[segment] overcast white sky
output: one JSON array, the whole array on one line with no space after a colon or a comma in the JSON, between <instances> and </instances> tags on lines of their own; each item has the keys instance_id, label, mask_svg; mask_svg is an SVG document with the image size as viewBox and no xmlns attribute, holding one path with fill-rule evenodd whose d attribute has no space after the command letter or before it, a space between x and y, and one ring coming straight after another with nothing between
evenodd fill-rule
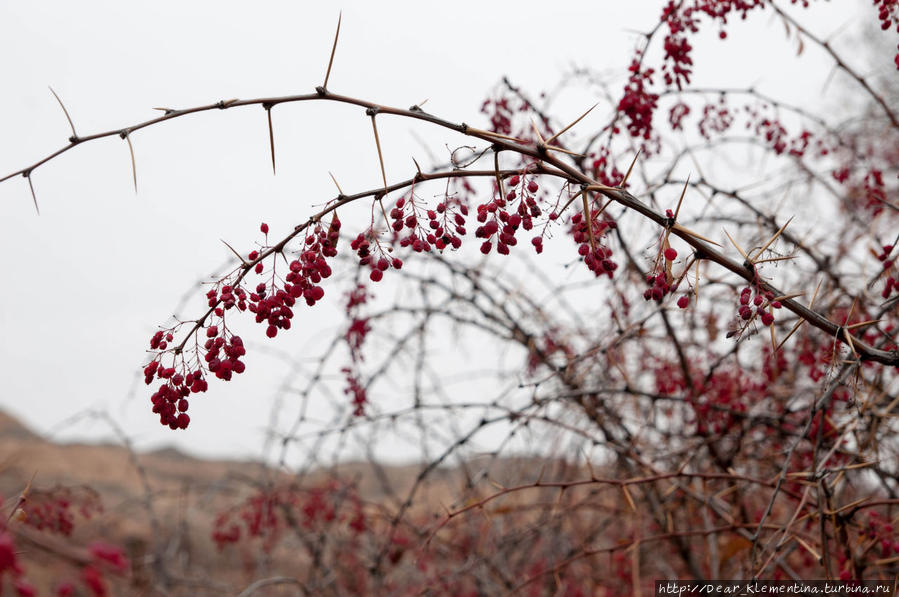
<instances>
[{"instance_id":1,"label":"overcast white sky","mask_svg":"<svg viewBox=\"0 0 899 597\"><path fill-rule=\"evenodd\" d=\"M171 443L196 454L249 455L258 451L273 395L287 369L283 362L258 356L244 375L230 384L213 383L207 396L192 403L190 431L174 433L160 426L149 408L149 392L142 384L130 395L150 334L170 315L184 293L229 257L221 238L237 247L250 248L264 219L278 236L307 217L310 207L334 196L330 170L347 192L376 186L380 178L369 123L360 110L319 104L282 106L274 111L280 172L271 176L264 113L260 107L190 116L134 134L139 193L133 193L128 149L119 138L86 144L37 170L33 179L42 214L36 217L24 178L0 184L0 248L4 263L0 297L0 406L41 431L56 430L63 421L87 409L106 409L142 448ZM534 93L553 87L563 72L576 65L601 70L623 68L640 32L655 23L662 1L538 2L287 2L55 1L0 4L0 54L3 58L3 92L0 99L0 172L19 169L63 145L71 131L48 86L62 97L80 135L117 128L153 117L152 107L188 107L218 100L311 92L322 80L339 9L343 9L343 24L330 89L402 108L428 99L428 111L459 121L479 122L479 104L503 74ZM696 74L699 81L722 86L758 84L774 88L802 77L802 66L782 68L783 27L760 14L745 28L732 28L730 43L719 43L712 29L699 49L707 54ZM421 137L439 154L452 137L394 121L381 129L389 174L408 175L411 155L427 160ZM815 7L814 28L832 33L870 3L840 2ZM108 437L105 425L83 423L65 426L63 437ZM271 346L295 355L308 340L296 328ZM587 108L575 98L561 112Z\"/></svg>"}]
</instances>

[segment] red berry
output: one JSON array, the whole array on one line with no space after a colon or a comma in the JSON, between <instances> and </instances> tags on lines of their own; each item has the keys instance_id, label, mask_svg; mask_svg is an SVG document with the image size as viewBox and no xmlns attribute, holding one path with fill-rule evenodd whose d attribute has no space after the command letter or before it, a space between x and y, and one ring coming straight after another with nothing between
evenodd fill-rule
<instances>
[{"instance_id":1,"label":"red berry","mask_svg":"<svg viewBox=\"0 0 899 597\"><path fill-rule=\"evenodd\" d=\"M674 261L674 258L675 260L677 256L677 252L674 248L668 247L670 248L665 249L664 254L665 259L669 261Z\"/></svg>"},{"instance_id":2,"label":"red berry","mask_svg":"<svg viewBox=\"0 0 899 597\"><path fill-rule=\"evenodd\" d=\"M269 232L269 228L267 224L263 222L260 227L260 229L263 234L267 234Z\"/></svg>"},{"instance_id":3,"label":"red berry","mask_svg":"<svg viewBox=\"0 0 899 597\"><path fill-rule=\"evenodd\" d=\"M13 581L13 587L19 597L35 597L37 591L35 587L23 578L18 578Z\"/></svg>"},{"instance_id":4,"label":"red berry","mask_svg":"<svg viewBox=\"0 0 899 597\"><path fill-rule=\"evenodd\" d=\"M382 278L383 277L383 273L382 271L378 269L373 269L375 270L372 270L369 277L370 277L371 281L375 282L379 282Z\"/></svg>"},{"instance_id":5,"label":"red berry","mask_svg":"<svg viewBox=\"0 0 899 597\"><path fill-rule=\"evenodd\" d=\"M686 309L688 307L689 303L689 297L685 295L679 298L677 302L678 307L682 309Z\"/></svg>"}]
</instances>

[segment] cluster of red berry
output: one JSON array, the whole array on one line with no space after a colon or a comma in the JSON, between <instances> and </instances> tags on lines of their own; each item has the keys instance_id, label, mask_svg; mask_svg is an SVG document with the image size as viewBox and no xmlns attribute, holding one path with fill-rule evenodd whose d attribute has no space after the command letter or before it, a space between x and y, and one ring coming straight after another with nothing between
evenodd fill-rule
<instances>
[{"instance_id":1,"label":"cluster of red berry","mask_svg":"<svg viewBox=\"0 0 899 597\"><path fill-rule=\"evenodd\" d=\"M475 231L476 238L484 239L480 249L483 254L488 254L492 249L495 240L497 252L503 255L509 255L509 247L517 245L516 234L519 228L530 231L533 227L533 218L541 216L542 211L535 196L540 186L532 179L526 182L518 175L513 175L509 180L510 189L504 197L496 196L489 202L479 205L477 209L477 221L482 224ZM542 251L542 237L531 241L538 253ZM513 206L517 200L517 207Z\"/></svg>"},{"instance_id":2,"label":"cluster of red berry","mask_svg":"<svg viewBox=\"0 0 899 597\"><path fill-rule=\"evenodd\" d=\"M82 514L89 517L90 513L102 510L98 497L92 490L84 489L76 493L72 488L57 487L48 491L29 490L26 499L22 498L9 518L0 519L0 586L10 586L17 597L36 597L37 589L27 578L19 557L21 552L8 525L14 517L22 523L40 530L54 532L69 537L73 529L71 513L71 507L77 503ZM78 581L64 580L56 584L53 593L56 597L69 597L79 594L88 594L97 597L104 597L109 594L105 573L124 574L130 569L130 564L121 547L101 541L95 541L86 547L89 558L82 567ZM88 593L78 592L79 584L87 589ZM7 576L11 579L9 585L3 585Z\"/></svg>"},{"instance_id":3,"label":"cluster of red berry","mask_svg":"<svg viewBox=\"0 0 899 597\"><path fill-rule=\"evenodd\" d=\"M774 295L769 291L761 291L757 288L755 292L748 286L742 289L740 295L738 313L741 319L745 321L750 321L754 316L759 316L763 325L768 326L772 325L775 320L773 309L780 309L783 305L778 301L774 300Z\"/></svg>"},{"instance_id":4,"label":"cluster of red berry","mask_svg":"<svg viewBox=\"0 0 899 597\"><path fill-rule=\"evenodd\" d=\"M269 553L277 544L283 532L293 526L294 530L312 530L333 524L345 524L355 535L367 529L366 518L358 495L352 486L333 480L319 486L304 488L293 486L282 486L256 492L236 507L219 514L213 524L212 538L220 551L229 545L238 543L243 538L261 540L261 548Z\"/></svg>"},{"instance_id":5,"label":"cluster of red berry","mask_svg":"<svg viewBox=\"0 0 899 597\"><path fill-rule=\"evenodd\" d=\"M156 392L151 395L152 412L159 415L161 424L166 425L173 429L186 429L191 419L187 414L188 404L187 397L192 391L201 392L206 391L207 383L199 370L189 372L185 375L177 372L175 367L166 367L160 366L160 360L153 360L144 369L145 382L148 386L153 382L154 376L162 381Z\"/></svg>"},{"instance_id":6,"label":"cluster of red berry","mask_svg":"<svg viewBox=\"0 0 899 597\"><path fill-rule=\"evenodd\" d=\"M36 593L36 588L27 579L23 568L18 557L19 551L17 547L12 533L7 530L5 524L0 523L0 582L3 582L5 576L9 575L13 589L19 597L33 597Z\"/></svg>"},{"instance_id":7,"label":"cluster of red berry","mask_svg":"<svg viewBox=\"0 0 899 597\"><path fill-rule=\"evenodd\" d=\"M617 223L611 219L599 219L595 213L591 213L591 225L588 224L582 213L576 213L571 218L571 232L573 239L578 246L578 253L583 259L586 266L596 276L607 275L610 279L618 267L617 263L611 259L613 253L611 248L601 243L607 233L617 228Z\"/></svg>"},{"instance_id":8,"label":"cluster of red berry","mask_svg":"<svg viewBox=\"0 0 899 597\"><path fill-rule=\"evenodd\" d=\"M654 72L652 68L642 68L642 53L638 50L629 67L630 74L623 95L618 104L618 109L627 119L626 126L632 137L641 138L647 141L651 138L653 130L652 119L658 103L659 95L649 90Z\"/></svg>"},{"instance_id":9,"label":"cluster of red berry","mask_svg":"<svg viewBox=\"0 0 899 597\"><path fill-rule=\"evenodd\" d=\"M66 536L70 536L74 528L76 513L87 520L103 510L97 493L87 487L75 488L58 486L48 490L32 490L28 492L27 502L20 507L19 511L22 515L21 522L38 530L51 532Z\"/></svg>"},{"instance_id":10,"label":"cluster of red berry","mask_svg":"<svg viewBox=\"0 0 899 597\"><path fill-rule=\"evenodd\" d=\"M878 18L880 22L881 29L885 31L889 29L895 24L897 32L899 32L899 0L873 0L874 7L878 7ZM899 50L893 60L899 70ZM897 51L899 48L897 45Z\"/></svg>"},{"instance_id":11,"label":"cluster of red berry","mask_svg":"<svg viewBox=\"0 0 899 597\"><path fill-rule=\"evenodd\" d=\"M359 263L363 266L369 266L371 270L368 278L373 282L378 282L382 280L384 272L388 270L391 266L395 269L400 269L403 264L402 260L398 258L389 258L371 231L369 230L368 235L361 233L352 241L351 248L356 252L360 259ZM426 248L420 245L418 250L430 250L430 246L426 244ZM371 251L373 246L378 254L374 256ZM372 237L373 245L366 236Z\"/></svg>"},{"instance_id":12,"label":"cluster of red berry","mask_svg":"<svg viewBox=\"0 0 899 597\"><path fill-rule=\"evenodd\" d=\"M150 347L157 355L143 370L145 382L148 386L156 379L162 382L151 398L154 413L159 415L161 423L173 429L186 429L190 422L188 396L208 390L206 371L225 381L245 371L246 365L241 358L247 353L242 339L230 333L224 323L226 312L232 309L253 312L257 323L266 325L266 335L273 339L280 330L289 330L294 313L292 308L301 297L310 307L323 298L324 290L319 283L332 274L326 258L336 256L341 222L335 214L327 228L318 223L307 234L299 256L288 264L289 270L280 285L273 274L270 282L261 282L249 293L240 285L241 275L236 283L229 283L227 279L220 281L221 287L211 289L206 293L207 303L216 322L204 327L206 339L202 347L204 365L189 366L183 358L169 367L162 366L162 356L168 351L180 356L182 347L170 348L176 328L157 331L150 340ZM249 260L240 271L251 268L260 275L264 268L258 251L252 251L248 256ZM261 223L260 231L267 236L269 229L267 224Z\"/></svg>"}]
</instances>

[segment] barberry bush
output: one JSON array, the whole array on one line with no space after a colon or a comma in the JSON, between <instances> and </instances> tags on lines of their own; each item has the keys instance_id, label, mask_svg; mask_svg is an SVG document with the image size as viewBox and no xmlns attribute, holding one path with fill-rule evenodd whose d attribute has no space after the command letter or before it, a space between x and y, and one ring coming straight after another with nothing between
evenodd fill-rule
<instances>
[{"instance_id":1,"label":"barberry bush","mask_svg":"<svg viewBox=\"0 0 899 597\"><path fill-rule=\"evenodd\" d=\"M295 423L277 436L277 459L296 473L255 485L217 515L209 535L223 556L245 566L247 595L277 585L297 587L306 594L594 595L647 592L656 578L895 579L899 571L896 421L899 305L899 96L897 92L899 3L879 0L866 7L876 59L890 58L889 66L864 69L806 26L804 16L827 8L815 2L668 1L653 29L640 36L622 79L582 69L565 77L560 88L587 88L600 101L579 115L555 114L551 96L502 79L466 122L449 120L416 104L403 109L341 94L329 86L334 50L322 84L301 95L215 102L189 109L170 109L149 121L81 138L75 131L61 151L9 175L30 179L48 159L102 137L130 138L147 127L210 110L262 109L267 116L272 166L277 163L272 111L303 108L310 101L352 105L369 121L382 183L371 189L343 189L295 222L259 222L257 235L232 248L234 267L205 286L205 307L193 318L164 324L151 336L143 368L148 410L166 427L190 434L192 401L215 400L215 389L237 376L252 376L252 321L268 342L307 332L292 324L299 311L338 303L345 318L314 367L297 366L286 394ZM694 44L709 37L724 45L746 19L770 18L795 41L797 52L783 61L804 61L814 47L850 98L836 111L809 93L800 104L746 87L694 87ZM391 179L385 167L379 123L395 118L418 121L459 135L443 166L411 165L407 175ZM337 464L358 448L373 455L387 442L424 461L411 483L399 483L375 462L381 492L367 492ZM22 577L9 531L0 534L0 570L18 593ZM22 523L51 517L51 526L66 522L36 509ZM459 357L476 350L477 362Z\"/></svg>"}]
</instances>

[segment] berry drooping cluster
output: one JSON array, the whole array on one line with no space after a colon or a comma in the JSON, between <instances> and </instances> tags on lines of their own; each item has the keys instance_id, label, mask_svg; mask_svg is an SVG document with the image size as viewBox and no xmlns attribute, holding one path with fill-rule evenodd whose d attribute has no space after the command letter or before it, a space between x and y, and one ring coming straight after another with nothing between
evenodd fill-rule
<instances>
[{"instance_id":1,"label":"berry drooping cluster","mask_svg":"<svg viewBox=\"0 0 899 597\"><path fill-rule=\"evenodd\" d=\"M674 83L680 91L684 83L689 84L693 63L691 56L692 46L688 41L685 34L688 31L694 33L698 31L698 20L689 9L681 11L675 2L671 1L663 9L661 21L667 25L668 32L664 40L665 57L662 70L666 85L670 86Z\"/></svg>"},{"instance_id":2,"label":"berry drooping cluster","mask_svg":"<svg viewBox=\"0 0 899 597\"><path fill-rule=\"evenodd\" d=\"M880 26L883 31L887 31L895 24L896 33L899 33L899 0L874 0L873 4L878 10L878 19L880 22ZM894 59L898 71L899 69L899 46L897 46L897 52Z\"/></svg>"},{"instance_id":3,"label":"berry drooping cluster","mask_svg":"<svg viewBox=\"0 0 899 597\"><path fill-rule=\"evenodd\" d=\"M702 115L698 123L698 130L701 136L706 139L711 139L713 134L721 135L727 132L734 122L734 116L727 102L726 96L720 96L717 104L709 102L703 108ZM761 125L758 124L757 133L761 130ZM677 124L680 125L680 119Z\"/></svg>"},{"instance_id":4,"label":"berry drooping cluster","mask_svg":"<svg viewBox=\"0 0 899 597\"><path fill-rule=\"evenodd\" d=\"M363 361L364 357L361 349L367 335L371 330L369 319L361 314L361 307L366 304L370 296L365 286L358 283L355 288L347 294L346 313L350 323L345 334L344 338L348 345L353 362Z\"/></svg>"},{"instance_id":5,"label":"berry drooping cluster","mask_svg":"<svg viewBox=\"0 0 899 597\"><path fill-rule=\"evenodd\" d=\"M365 414L365 407L368 402L367 393L366 389L353 369L349 367L345 367L340 370L344 374L345 380L345 384L344 393L351 398L351 403L353 407L353 416L362 418Z\"/></svg>"},{"instance_id":6,"label":"berry drooping cluster","mask_svg":"<svg viewBox=\"0 0 899 597\"><path fill-rule=\"evenodd\" d=\"M693 48L687 39L687 34L696 34L699 30L699 16L704 15L719 22L718 38L726 40L727 34L724 28L733 12L745 19L749 11L764 6L763 0L718 0L713 2L702 0L697 0L690 2L676 2L672 0L662 9L661 22L667 25L668 29L664 42L665 57L662 71L667 85L675 85L680 90L685 82L689 84L693 66L691 54Z\"/></svg>"},{"instance_id":7,"label":"berry drooping cluster","mask_svg":"<svg viewBox=\"0 0 899 597\"><path fill-rule=\"evenodd\" d=\"M396 257L390 258L383 249L377 239L377 238L370 228L366 233L361 233L351 242L351 248L356 251L359 258L359 265L365 267L370 267L369 279L373 282L377 282L381 281L383 277L383 273L391 267L395 269L401 269L403 264L402 260ZM371 253L374 247L375 254ZM427 250L431 250L428 245Z\"/></svg>"},{"instance_id":8,"label":"berry drooping cluster","mask_svg":"<svg viewBox=\"0 0 899 597\"><path fill-rule=\"evenodd\" d=\"M490 120L490 130L501 134L508 135L512 134L512 120L515 113L514 109L510 105L511 99L503 96L494 99L490 98L484 100L481 107L480 111L488 116ZM519 110L526 110L524 107Z\"/></svg>"},{"instance_id":9,"label":"berry drooping cluster","mask_svg":"<svg viewBox=\"0 0 899 597\"><path fill-rule=\"evenodd\" d=\"M160 361L162 353L173 338L173 334L171 330L167 332L159 331L151 338L151 349L160 351L155 359L148 364L143 370L145 383L149 385L153 383L154 378L163 381L151 397L152 411L160 416L160 424L168 426L172 429L186 429L191 419L187 414L188 404L187 397L192 393L198 393L207 391L208 385L200 369L186 371L187 367L182 365L179 372L175 366L169 367L162 366Z\"/></svg>"},{"instance_id":10,"label":"berry drooping cluster","mask_svg":"<svg viewBox=\"0 0 899 597\"><path fill-rule=\"evenodd\" d=\"M461 245L461 237L466 234L465 224L468 213L468 207L463 202L456 203L449 201L441 201L434 210L427 210L428 226L434 232L429 232L425 239L429 242L433 240L433 244L439 251L451 246L454 249L459 249Z\"/></svg>"},{"instance_id":11,"label":"berry drooping cluster","mask_svg":"<svg viewBox=\"0 0 899 597\"><path fill-rule=\"evenodd\" d=\"M364 360L363 345L371 328L368 317L364 316L361 311L370 296L364 285L358 284L352 291L347 294L346 315L350 323L344 336L350 355L350 363L342 369L346 384L343 392L350 397L353 408L353 415L359 417L364 416L367 402L367 393L364 385L360 382L361 374L359 370L361 364Z\"/></svg>"},{"instance_id":12,"label":"berry drooping cluster","mask_svg":"<svg viewBox=\"0 0 899 597\"><path fill-rule=\"evenodd\" d=\"M574 240L578 245L578 254L582 257L585 264L597 277L606 275L611 279L619 264L612 260L612 249L602 243L603 239L608 232L617 228L617 224L614 220L606 218L600 220L596 213L591 211L591 224L589 227L582 213L575 213L571 219L571 233Z\"/></svg>"},{"instance_id":13,"label":"berry drooping cluster","mask_svg":"<svg viewBox=\"0 0 899 597\"><path fill-rule=\"evenodd\" d=\"M267 337L274 337L279 329L290 329L291 309L296 299L303 298L308 306L313 306L324 297L324 290L320 285L322 280L331 276L332 271L326 260L336 256L341 223L335 211L327 230L319 222L306 234L299 258L290 262L289 269L282 287L277 289L273 279L267 298L265 293L267 289L257 287L258 300L253 301L254 295L251 295L250 311L256 313L256 323L268 322ZM255 310L252 301L256 304Z\"/></svg>"},{"instance_id":14,"label":"berry drooping cluster","mask_svg":"<svg viewBox=\"0 0 899 597\"><path fill-rule=\"evenodd\" d=\"M144 367L144 380L148 386L158 379L161 383L151 398L154 413L159 415L161 423L173 429L186 429L190 422L188 396L208 390L207 373L214 374L216 378L226 381L245 371L246 365L241 358L247 353L241 337L231 333L225 324L226 313L235 308L240 312L249 311L255 315L255 322L266 326L266 335L273 339L280 330L290 329L294 306L301 297L310 307L324 297L324 290L319 283L332 274L326 258L336 256L341 222L335 213L327 229L319 222L307 230L303 245L296 259L290 262L282 283L272 269L271 281L259 283L251 293L242 286L243 278L250 269L260 275L264 269L260 252L252 251L234 279L229 276L217 283L205 296L210 310L206 327L197 323L195 334L204 333L206 338L202 346L197 339L193 360L184 357L184 341L180 346L170 346L181 323L173 328L157 331L150 340L150 349L156 352L155 358ZM163 366L161 357L168 352L173 354L172 366ZM269 227L264 222L259 228L267 238Z\"/></svg>"},{"instance_id":15,"label":"berry drooping cluster","mask_svg":"<svg viewBox=\"0 0 899 597\"><path fill-rule=\"evenodd\" d=\"M659 249L652 269L645 279L650 286L643 293L644 300L661 303L667 295L676 292L680 283L686 275L686 271L692 262L688 263L680 277L675 278L672 270L673 264L678 256L677 250L670 246L669 241L670 228L666 230L660 237ZM682 309L686 309L690 303L689 293L678 297L677 306ZM677 215L670 209L666 209L666 218L673 222Z\"/></svg>"},{"instance_id":16,"label":"berry drooping cluster","mask_svg":"<svg viewBox=\"0 0 899 597\"><path fill-rule=\"evenodd\" d=\"M591 166L593 178L602 184L608 186L613 186L625 185L624 180L624 174L619 170L611 157L609 148L604 146L594 153L589 156L593 158Z\"/></svg>"},{"instance_id":17,"label":"berry drooping cluster","mask_svg":"<svg viewBox=\"0 0 899 597\"><path fill-rule=\"evenodd\" d=\"M645 141L650 140L653 131L652 120L660 96L656 93L648 90L652 83L652 78L655 71L651 68L641 68L642 54L638 51L629 67L630 75L622 97L618 105L618 110L625 115L627 121L626 126L632 137L641 138Z\"/></svg>"},{"instance_id":18,"label":"berry drooping cluster","mask_svg":"<svg viewBox=\"0 0 899 597\"><path fill-rule=\"evenodd\" d=\"M738 312L741 319L745 322L749 322L756 316L760 317L762 324L766 326L771 326L775 320L773 310L779 309L783 306L779 301L775 300L773 293L769 291L762 291L760 288L756 287L754 292L749 286L742 288L739 301L740 305Z\"/></svg>"},{"instance_id":19,"label":"berry drooping cluster","mask_svg":"<svg viewBox=\"0 0 899 597\"><path fill-rule=\"evenodd\" d=\"M526 181L525 178L516 174L509 178L509 190L504 197L497 195L489 202L479 205L477 209L477 221L482 224L475 231L476 237L484 239L479 250L486 255L491 251L495 239L497 252L503 255L509 255L509 247L517 245L516 234L520 228L528 231L533 228L533 218L539 217L542 212L535 196L539 189L537 182L532 179ZM538 254L542 251L542 237L537 237L531 240Z\"/></svg>"},{"instance_id":20,"label":"berry drooping cluster","mask_svg":"<svg viewBox=\"0 0 899 597\"><path fill-rule=\"evenodd\" d=\"M462 243L461 237L466 234L465 219L469 213L466 203L448 197L433 209L420 206L416 201L413 188L408 197L399 197L389 215L394 240L402 247L408 247L417 253L428 252L433 248L441 251L448 247L459 249ZM426 217L427 225L423 224Z\"/></svg>"},{"instance_id":21,"label":"berry drooping cluster","mask_svg":"<svg viewBox=\"0 0 899 597\"><path fill-rule=\"evenodd\" d=\"M875 168L870 168L865 175L863 182L863 191L862 195L865 199L865 208L871 211L874 216L878 215L882 212L887 201L886 189L882 170Z\"/></svg>"},{"instance_id":22,"label":"berry drooping cluster","mask_svg":"<svg viewBox=\"0 0 899 597\"><path fill-rule=\"evenodd\" d=\"M664 270L656 273L651 273L647 275L647 283L651 286L642 292L644 300L651 300L660 303L667 294L677 289L669 283L669 279Z\"/></svg>"},{"instance_id":23,"label":"berry drooping cluster","mask_svg":"<svg viewBox=\"0 0 899 597\"><path fill-rule=\"evenodd\" d=\"M245 363L239 359L246 354L242 339L238 336L232 334L227 341L224 334L219 335L217 326L210 326L206 331L207 339L203 346L206 351L204 357L208 370L218 378L229 382L234 374L242 374L245 370ZM207 383L195 373L190 387L191 392L200 391L206 391Z\"/></svg>"},{"instance_id":24,"label":"berry drooping cluster","mask_svg":"<svg viewBox=\"0 0 899 597\"><path fill-rule=\"evenodd\" d=\"M672 293L677 290L677 284L674 282L671 270L671 264L677 257L677 251L673 248L669 246L665 246L664 250L661 252L664 262L659 259L656 260L656 266L653 272L647 275L647 283L651 286L644 291L643 296L644 300L652 300L660 303L667 294ZM667 245L667 241L664 241L663 245ZM685 308L686 304L681 307ZM669 217L673 217L672 213Z\"/></svg>"}]
</instances>

